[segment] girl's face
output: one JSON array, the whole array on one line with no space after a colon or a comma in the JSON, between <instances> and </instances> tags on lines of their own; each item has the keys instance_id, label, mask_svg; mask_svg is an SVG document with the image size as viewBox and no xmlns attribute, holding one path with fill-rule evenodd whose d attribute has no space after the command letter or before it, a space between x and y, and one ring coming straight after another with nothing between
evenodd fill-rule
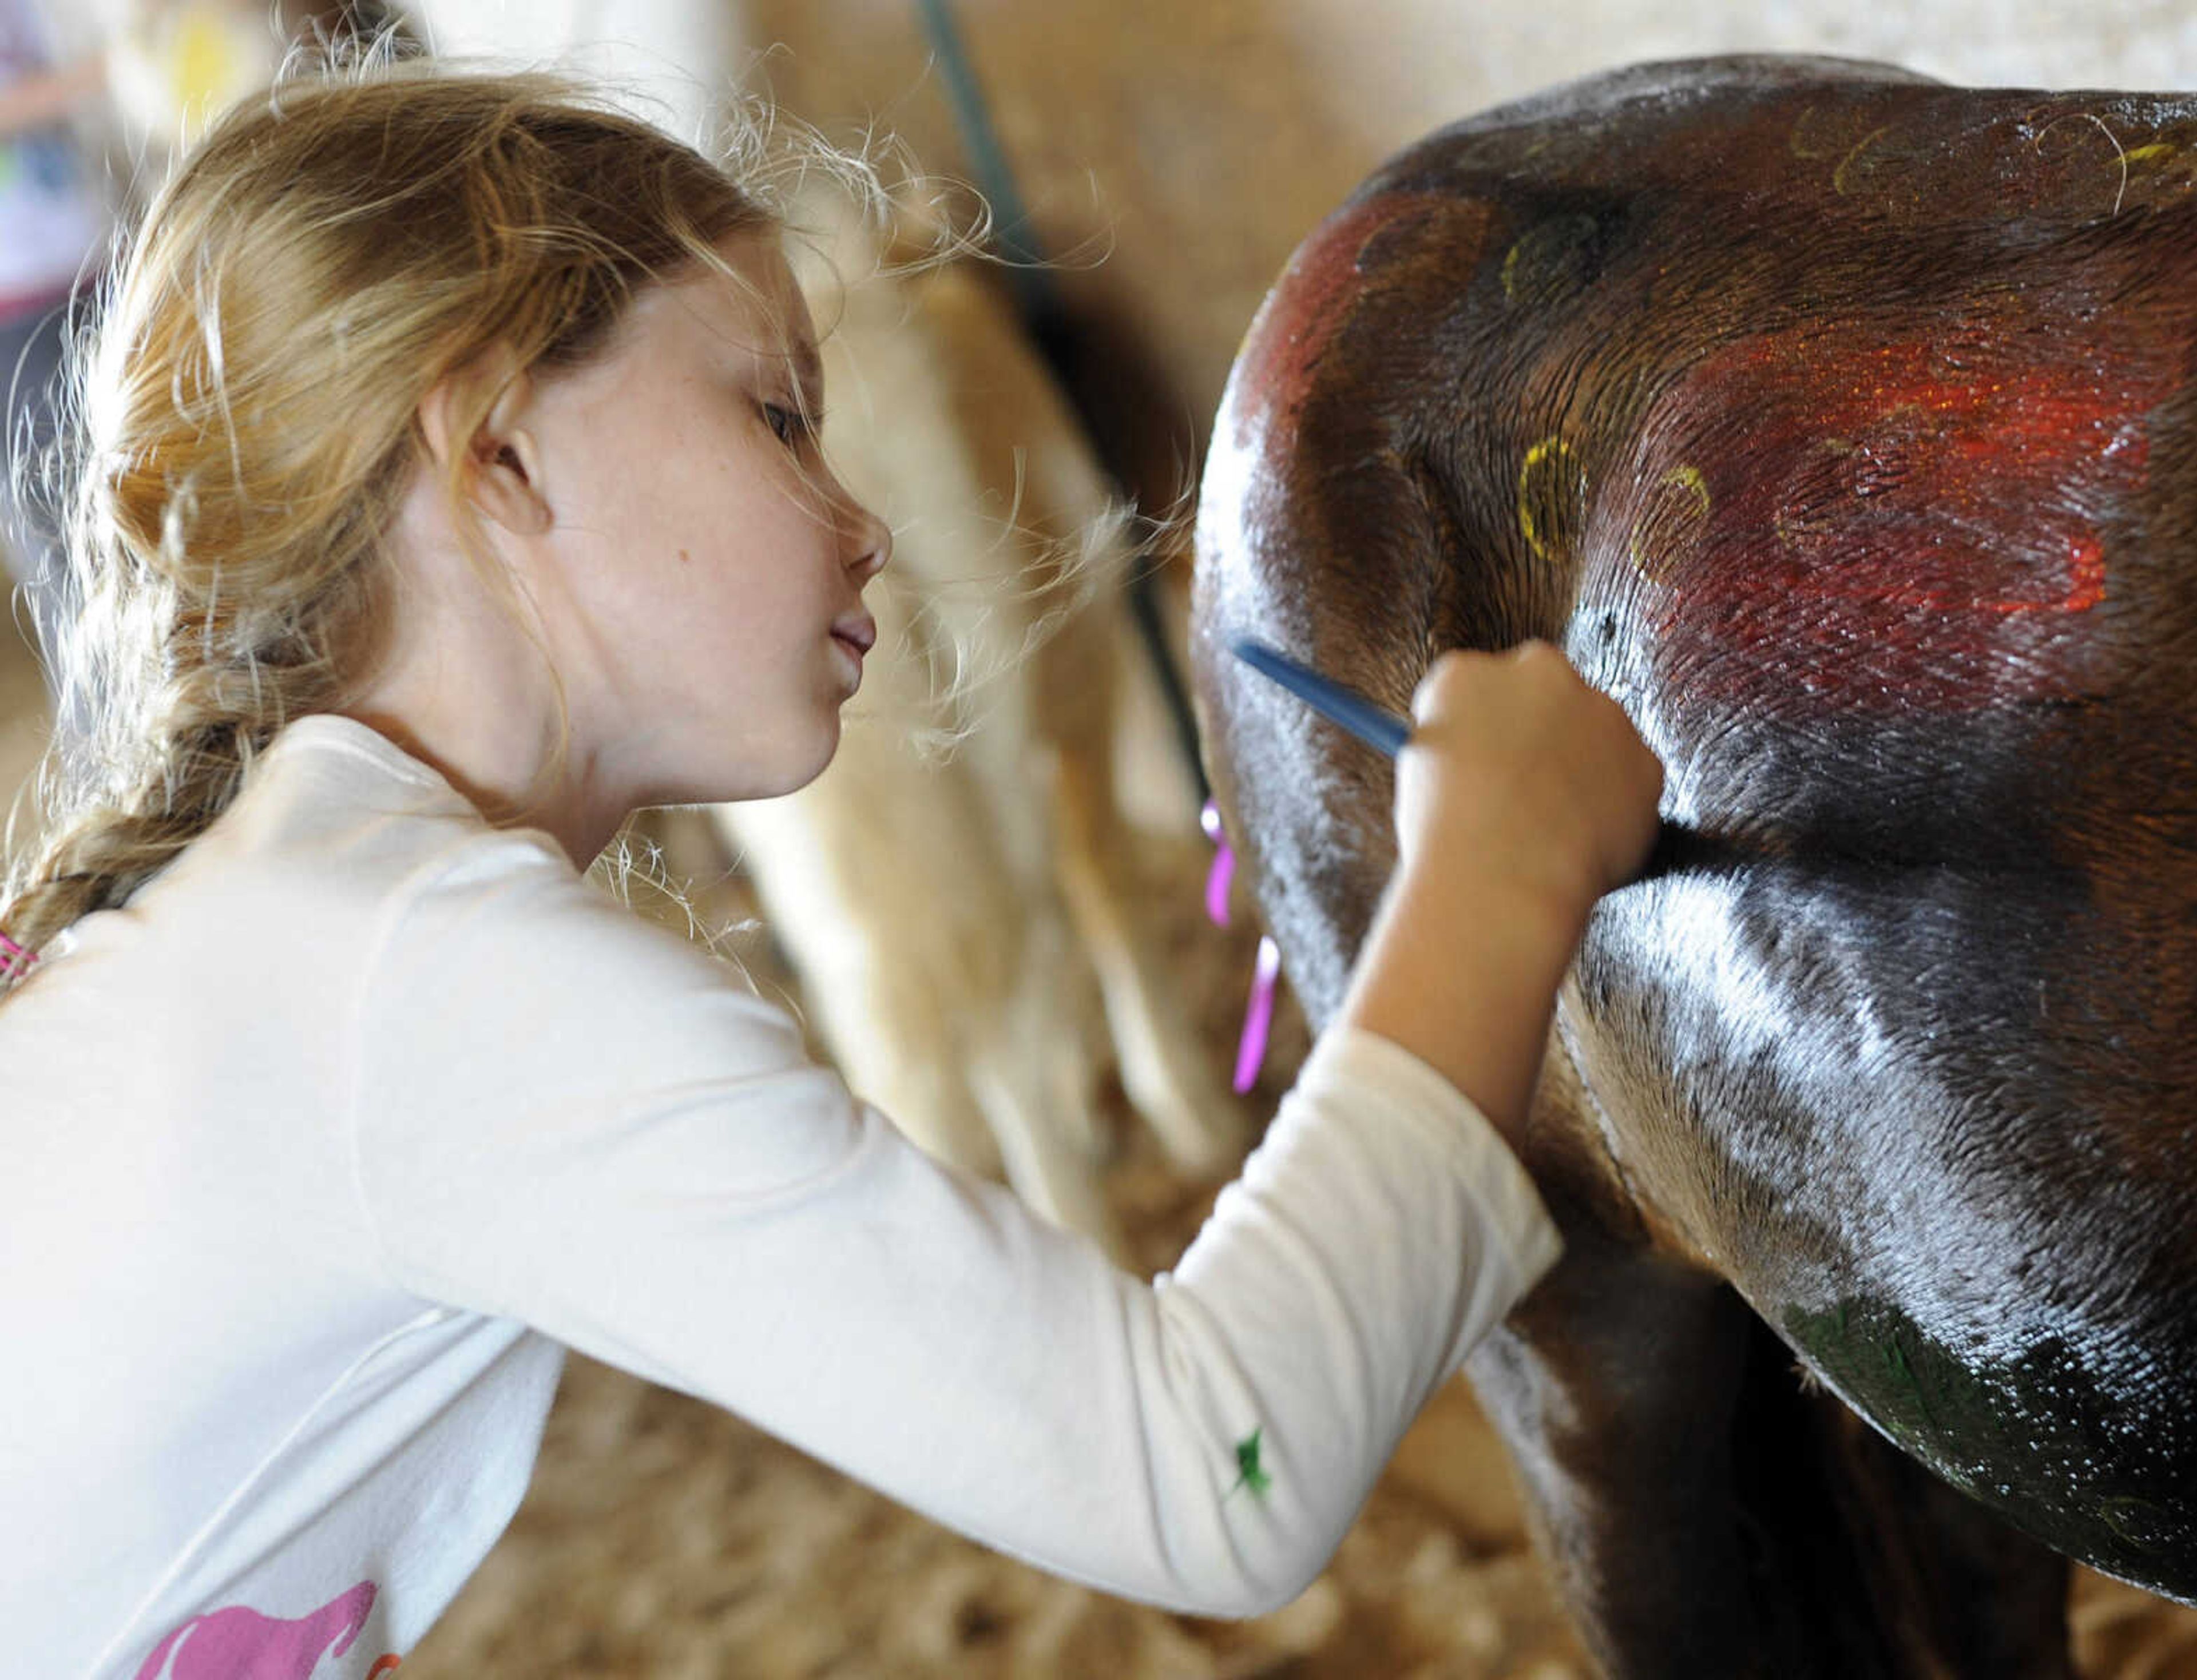
<instances>
[{"instance_id":1,"label":"girl's face","mask_svg":"<svg viewBox=\"0 0 2197 1680\"><path fill-rule=\"evenodd\" d=\"M837 748L840 707L855 691L875 629L860 594L889 555L889 531L839 485L816 445L824 396L811 317L774 240L745 235L720 246L746 287L708 271L638 293L605 355L539 384L525 421L539 454L550 519L525 571L566 689L577 748L615 773L633 805L764 797L791 791L819 773Z\"/></svg>"}]
</instances>

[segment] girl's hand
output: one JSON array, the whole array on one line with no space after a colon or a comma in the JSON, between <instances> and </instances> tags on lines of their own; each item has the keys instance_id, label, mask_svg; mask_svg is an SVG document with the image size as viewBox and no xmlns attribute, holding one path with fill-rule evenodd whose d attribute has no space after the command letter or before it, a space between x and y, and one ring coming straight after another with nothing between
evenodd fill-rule
<instances>
[{"instance_id":1,"label":"girl's hand","mask_svg":"<svg viewBox=\"0 0 2197 1680\"><path fill-rule=\"evenodd\" d=\"M1642 865L1655 837L1663 770L1618 704L1584 683L1554 646L1537 640L1498 654L1453 652L1440 656L1419 686L1413 701L1414 733L1399 760L1395 815L1400 866L1470 871L1571 905L1581 918L1603 894L1626 883Z\"/></svg>"}]
</instances>

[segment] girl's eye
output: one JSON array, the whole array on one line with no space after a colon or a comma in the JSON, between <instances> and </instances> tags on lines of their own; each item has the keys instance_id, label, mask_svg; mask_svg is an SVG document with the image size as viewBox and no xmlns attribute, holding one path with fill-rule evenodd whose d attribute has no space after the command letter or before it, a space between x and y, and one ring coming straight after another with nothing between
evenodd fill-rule
<instances>
[{"instance_id":1,"label":"girl's eye","mask_svg":"<svg viewBox=\"0 0 2197 1680\"><path fill-rule=\"evenodd\" d=\"M762 404L762 412L767 423L780 443L790 447L797 446L809 437L811 428L809 420L797 410L780 403L766 403Z\"/></svg>"}]
</instances>

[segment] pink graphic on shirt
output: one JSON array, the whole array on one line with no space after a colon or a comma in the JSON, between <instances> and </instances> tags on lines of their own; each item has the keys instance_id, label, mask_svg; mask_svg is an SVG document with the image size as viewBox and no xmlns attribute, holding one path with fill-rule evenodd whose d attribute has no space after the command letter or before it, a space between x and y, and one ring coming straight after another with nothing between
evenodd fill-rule
<instances>
[{"instance_id":1,"label":"pink graphic on shirt","mask_svg":"<svg viewBox=\"0 0 2197 1680\"><path fill-rule=\"evenodd\" d=\"M268 1617L244 1606L228 1607L189 1619L164 1638L139 1670L135 1680L313 1680L323 1655L344 1655L359 1634L378 1593L374 1582L363 1581L306 1617L289 1620ZM399 1659L386 1655L377 1661L373 1671L377 1677L398 1666Z\"/></svg>"}]
</instances>

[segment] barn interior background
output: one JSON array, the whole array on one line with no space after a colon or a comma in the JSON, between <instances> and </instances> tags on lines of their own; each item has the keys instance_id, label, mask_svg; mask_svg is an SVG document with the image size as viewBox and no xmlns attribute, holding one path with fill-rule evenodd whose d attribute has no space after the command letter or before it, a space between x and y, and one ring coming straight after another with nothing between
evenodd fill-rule
<instances>
[{"instance_id":1,"label":"barn interior background","mask_svg":"<svg viewBox=\"0 0 2197 1680\"><path fill-rule=\"evenodd\" d=\"M1887 60L1956 82L2061 87L2197 88L2197 15L2181 0L2111 5L1952 0L1907 14L1831 0L1707 0L1692 6L1557 0L1506 9L1432 0L959 0L953 9L1037 235L1049 252L1075 253L1060 275L1103 451L1149 503L1189 483L1232 357L1265 289L1297 240L1384 154L1442 122L1568 78L1629 61L1744 50L1807 51ZM1420 1680L1548 1680L1587 1673L1528 1555L1502 1458L1461 1387L1444 1393L1420 1423L1326 1576L1285 1612L1236 1626L1140 1610L1047 1579L951 1538L719 1414L606 1369L576 1362L552 1422L535 1488L504 1543L439 1630L405 1662L407 1677L537 1676L1415 1676ZM838 138L882 124L936 171L971 170L915 0L748 0L734 30L755 50L749 80ZM2087 1576L2076 1590L2079 1661L2097 1680L2197 1675L2197 1615ZM1197 915L1198 847L1151 840L1151 890L1182 907L1173 949L1218 1063L1230 1056L1252 935L1210 930ZM1207 1197L1127 1134L1108 1183L1141 1266L1163 1269L1193 1231ZM0 779L19 783L43 735L43 690L22 648L0 636ZM1286 1031L1249 1112L1264 1114L1287 1079L1302 1039ZM742 881L709 878L699 895L710 915L745 913ZM764 980L798 997L798 979L756 941L746 953Z\"/></svg>"}]
</instances>

